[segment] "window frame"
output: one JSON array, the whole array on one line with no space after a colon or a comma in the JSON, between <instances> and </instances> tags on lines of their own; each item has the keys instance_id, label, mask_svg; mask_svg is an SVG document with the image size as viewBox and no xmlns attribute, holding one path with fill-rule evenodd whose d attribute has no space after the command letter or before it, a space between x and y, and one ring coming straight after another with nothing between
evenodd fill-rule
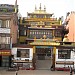
<instances>
[{"instance_id":1,"label":"window frame","mask_svg":"<svg viewBox=\"0 0 75 75\"><path fill-rule=\"evenodd\" d=\"M58 59L70 59L71 57L71 50L67 49L68 50L64 49L66 50L61 49L61 51L59 48L58 53ZM60 52L60 53L59 54L59 52Z\"/></svg>"}]
</instances>

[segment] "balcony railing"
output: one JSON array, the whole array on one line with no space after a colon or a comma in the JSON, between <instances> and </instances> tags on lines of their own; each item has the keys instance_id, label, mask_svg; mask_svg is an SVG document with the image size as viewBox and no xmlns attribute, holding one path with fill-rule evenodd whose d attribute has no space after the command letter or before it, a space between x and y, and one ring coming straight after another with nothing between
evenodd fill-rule
<instances>
[{"instance_id":1,"label":"balcony railing","mask_svg":"<svg viewBox=\"0 0 75 75\"><path fill-rule=\"evenodd\" d=\"M10 33L10 29L8 28L0 28L0 33Z\"/></svg>"}]
</instances>

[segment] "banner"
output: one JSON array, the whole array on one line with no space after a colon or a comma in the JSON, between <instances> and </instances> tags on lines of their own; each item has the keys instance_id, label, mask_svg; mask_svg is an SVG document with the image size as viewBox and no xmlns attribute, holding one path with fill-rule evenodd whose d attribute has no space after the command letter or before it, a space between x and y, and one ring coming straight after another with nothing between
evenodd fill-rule
<instances>
[{"instance_id":1,"label":"banner","mask_svg":"<svg viewBox=\"0 0 75 75\"><path fill-rule=\"evenodd\" d=\"M11 55L11 50L0 50L0 55L3 56L7 56Z\"/></svg>"}]
</instances>

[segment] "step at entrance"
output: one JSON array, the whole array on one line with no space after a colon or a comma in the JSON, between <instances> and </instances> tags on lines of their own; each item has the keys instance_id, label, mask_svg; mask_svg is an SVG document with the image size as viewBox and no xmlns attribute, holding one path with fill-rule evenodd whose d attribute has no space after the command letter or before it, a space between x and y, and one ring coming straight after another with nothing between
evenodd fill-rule
<instances>
[{"instance_id":1,"label":"step at entrance","mask_svg":"<svg viewBox=\"0 0 75 75\"><path fill-rule=\"evenodd\" d=\"M51 65L51 60L37 60L36 63L36 69L42 69L42 70L46 69L50 69Z\"/></svg>"}]
</instances>

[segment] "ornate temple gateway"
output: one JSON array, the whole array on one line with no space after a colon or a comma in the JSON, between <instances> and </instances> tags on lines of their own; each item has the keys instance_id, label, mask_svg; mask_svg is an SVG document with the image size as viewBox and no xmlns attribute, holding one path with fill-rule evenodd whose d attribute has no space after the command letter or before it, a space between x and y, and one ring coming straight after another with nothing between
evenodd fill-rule
<instances>
[{"instance_id":1,"label":"ornate temple gateway","mask_svg":"<svg viewBox=\"0 0 75 75\"><path fill-rule=\"evenodd\" d=\"M63 43L64 42L60 42L62 41L62 37L64 37L62 32L63 30L62 22L60 18L58 19L53 17L54 14L52 13L48 13L47 14L46 9L45 5L43 10L42 11L41 5L41 3L39 8L38 10L36 6L35 9L35 11L31 13L27 13L27 17L20 18L19 21L19 36L18 40L19 44L22 44L15 47L14 45L14 49L11 51L15 50L16 51L14 56L14 52L13 51L14 59L15 59L14 63L18 63L18 66L19 64L23 66L19 66L21 67L22 67L26 69L26 66L30 63L31 63L28 68L29 70L29 68L32 69L30 68L34 69L32 68L37 69L50 69L53 64L53 68L54 70L58 68L59 68L59 66L61 67L61 65L58 64L62 63L61 62L60 63L61 59L65 59L66 58L62 58L61 55L58 55L62 52L60 51L64 49L64 53L67 49L69 52L65 52L68 53L63 57L66 57L70 51L70 54L71 52L66 44L65 45L66 45L65 48ZM75 47L71 47L72 49ZM26 56L27 54L28 56L28 57Z\"/></svg>"},{"instance_id":2,"label":"ornate temple gateway","mask_svg":"<svg viewBox=\"0 0 75 75\"><path fill-rule=\"evenodd\" d=\"M33 61L33 67L36 69L50 69L50 68L53 64L55 67L54 61L55 63L55 56L56 50L56 46L59 46L60 44L60 43L56 41L62 41L62 27L63 27L61 23L61 19L54 18L53 15L55 14L51 13L47 13L46 11L46 7L44 5L44 9L42 11L41 5L41 3L39 9L37 9L36 5L35 8L34 12L30 13L27 13L27 17L20 18L19 21L19 39L18 39L20 44L26 44L32 46L33 46L33 59L32 57ZM46 64L46 65L44 64L45 62Z\"/></svg>"}]
</instances>

